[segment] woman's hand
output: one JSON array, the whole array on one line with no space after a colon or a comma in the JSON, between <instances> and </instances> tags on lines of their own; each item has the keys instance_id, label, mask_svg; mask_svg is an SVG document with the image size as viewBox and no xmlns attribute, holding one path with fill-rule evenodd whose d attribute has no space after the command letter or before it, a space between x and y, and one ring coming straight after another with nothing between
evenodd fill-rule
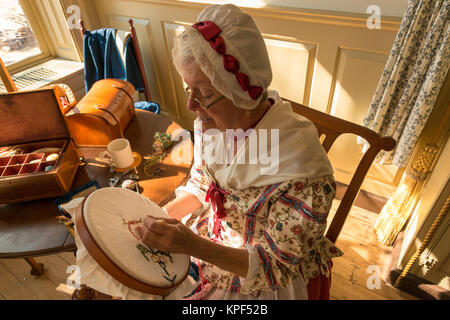
<instances>
[{"instance_id":1,"label":"woman's hand","mask_svg":"<svg viewBox=\"0 0 450 320\"><path fill-rule=\"evenodd\" d=\"M173 218L155 218L150 216L146 216L143 221L145 225L136 227L136 230L142 241L146 245L162 251L173 253L181 253L191 255L192 250L195 246L195 243L198 237L200 237L178 220Z\"/></svg>"},{"instance_id":2,"label":"woman's hand","mask_svg":"<svg viewBox=\"0 0 450 320\"><path fill-rule=\"evenodd\" d=\"M144 244L162 251L173 253L180 253L201 259L217 266L223 269L234 273L242 277L246 277L248 272L248 251L244 248L234 248L225 246L211 241L196 234L181 222L173 218L155 218L147 215L144 219L144 225L136 227L136 231Z\"/></svg>"}]
</instances>

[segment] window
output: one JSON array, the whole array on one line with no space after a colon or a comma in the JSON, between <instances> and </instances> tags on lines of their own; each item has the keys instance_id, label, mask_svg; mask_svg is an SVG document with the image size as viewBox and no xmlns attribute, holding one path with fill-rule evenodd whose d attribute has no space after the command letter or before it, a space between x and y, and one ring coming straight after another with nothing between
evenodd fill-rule
<instances>
[{"instance_id":1,"label":"window","mask_svg":"<svg viewBox=\"0 0 450 320\"><path fill-rule=\"evenodd\" d=\"M56 56L53 46L49 38L49 30L44 26L44 22L49 19L48 15L41 9L43 3L56 0L0 0L0 56L7 67L11 75L29 68L37 64Z\"/></svg>"},{"instance_id":2,"label":"window","mask_svg":"<svg viewBox=\"0 0 450 320\"><path fill-rule=\"evenodd\" d=\"M82 67L80 51L77 47L65 16L65 10L60 0L0 0L0 55L19 91L20 90L37 88L78 74ZM0 93L7 91L0 80Z\"/></svg>"},{"instance_id":3,"label":"window","mask_svg":"<svg viewBox=\"0 0 450 320\"><path fill-rule=\"evenodd\" d=\"M0 20L0 55L6 66L19 62L42 53L37 40L24 13L22 8L17 0L0 0L0 12L2 12L2 17Z\"/></svg>"}]
</instances>

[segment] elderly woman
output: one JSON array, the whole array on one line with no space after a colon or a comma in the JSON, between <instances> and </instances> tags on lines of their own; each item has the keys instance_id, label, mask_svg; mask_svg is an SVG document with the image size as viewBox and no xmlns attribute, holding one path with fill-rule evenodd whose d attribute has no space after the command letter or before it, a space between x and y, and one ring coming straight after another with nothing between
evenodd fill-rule
<instances>
[{"instance_id":1,"label":"elderly woman","mask_svg":"<svg viewBox=\"0 0 450 320\"><path fill-rule=\"evenodd\" d=\"M290 104L279 97L276 92L266 90L273 79L265 42L251 17L234 5L208 6L200 13L197 23L188 27L177 39L173 54L174 63L186 84L189 97L187 108L197 114L195 122L195 160L190 179L186 185L177 189L177 197L165 207L171 219L157 221L148 216L138 231L144 244L166 251L190 255L193 259L193 268L198 274L198 286L187 299L329 299L331 258L343 255L324 235L327 217L336 191L332 167L319 141L315 127L308 119L294 113ZM269 140L266 136L267 147L259 142L259 151L270 150L271 157L277 156L275 169L267 171L267 161L244 161L252 148L249 134L252 130L265 133L276 132ZM224 147L228 161L217 161L205 144L212 137L222 137L239 129L246 133L245 142L240 145L238 139L221 139L229 143L215 144ZM185 224L179 221L186 216Z\"/></svg>"}]
</instances>

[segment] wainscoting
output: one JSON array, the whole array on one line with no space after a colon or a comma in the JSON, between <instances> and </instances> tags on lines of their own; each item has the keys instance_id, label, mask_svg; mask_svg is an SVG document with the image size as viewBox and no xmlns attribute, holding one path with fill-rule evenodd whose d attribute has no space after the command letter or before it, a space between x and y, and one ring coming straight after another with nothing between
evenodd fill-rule
<instances>
[{"instance_id":1,"label":"wainscoting","mask_svg":"<svg viewBox=\"0 0 450 320\"><path fill-rule=\"evenodd\" d=\"M319 110L356 123L361 123L368 108L382 72L400 23L400 17L382 17L380 29L369 29L366 24L368 15L361 14L305 9L264 6L260 8L241 8L252 16L263 35L269 52L273 73L273 81L270 88L278 91L283 97ZM163 114L168 114L185 128L192 130L194 114L187 110L183 82L172 64L171 50L175 36L183 31L186 26L195 22L198 14L206 5L197 1L159 0L99 0L89 5L96 9L82 10L82 17L88 26L105 27L128 30L128 19L133 18L150 85L152 99L161 105ZM343 135L331 149L329 155L335 169L335 176L338 181L348 184L359 160L362 156L362 145L356 145L354 137ZM393 166L385 166L374 164L369 171L362 188L380 196L389 197L402 172ZM66 6L70 3L83 4L78 0L65 0Z\"/></svg>"}]
</instances>

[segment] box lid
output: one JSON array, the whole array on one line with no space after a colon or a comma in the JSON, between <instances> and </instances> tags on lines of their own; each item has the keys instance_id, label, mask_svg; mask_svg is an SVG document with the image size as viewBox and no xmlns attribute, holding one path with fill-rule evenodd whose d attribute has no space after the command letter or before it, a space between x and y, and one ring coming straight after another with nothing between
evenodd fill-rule
<instances>
[{"instance_id":1,"label":"box lid","mask_svg":"<svg viewBox=\"0 0 450 320\"><path fill-rule=\"evenodd\" d=\"M0 94L0 146L4 146L41 141L59 139L68 139L70 135L63 115L60 109L59 103L52 88L39 89Z\"/></svg>"}]
</instances>

